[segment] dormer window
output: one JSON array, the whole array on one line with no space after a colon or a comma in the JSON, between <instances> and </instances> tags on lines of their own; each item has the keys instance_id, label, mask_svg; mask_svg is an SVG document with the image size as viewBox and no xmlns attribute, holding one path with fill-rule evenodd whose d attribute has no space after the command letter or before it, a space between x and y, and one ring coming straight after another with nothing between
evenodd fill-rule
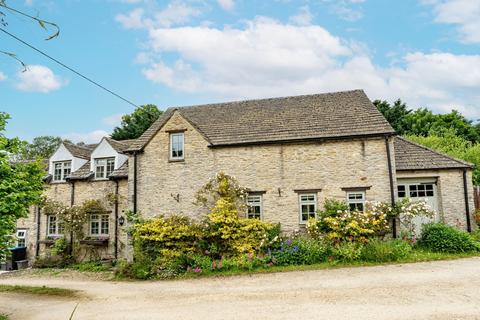
<instances>
[{"instance_id":1,"label":"dormer window","mask_svg":"<svg viewBox=\"0 0 480 320\"><path fill-rule=\"evenodd\" d=\"M61 182L65 181L67 176L70 175L71 171L71 161L61 161L59 162L53 162L54 170L53 181L57 182Z\"/></svg>"},{"instance_id":2,"label":"dormer window","mask_svg":"<svg viewBox=\"0 0 480 320\"><path fill-rule=\"evenodd\" d=\"M107 158L95 159L95 179L105 179L109 178L109 177L115 169L115 159L116 158L112 157L111 158Z\"/></svg>"},{"instance_id":3,"label":"dormer window","mask_svg":"<svg viewBox=\"0 0 480 320\"><path fill-rule=\"evenodd\" d=\"M176 161L183 160L184 158L184 133L182 132L177 132L175 133L171 133L170 136L170 160Z\"/></svg>"}]
</instances>

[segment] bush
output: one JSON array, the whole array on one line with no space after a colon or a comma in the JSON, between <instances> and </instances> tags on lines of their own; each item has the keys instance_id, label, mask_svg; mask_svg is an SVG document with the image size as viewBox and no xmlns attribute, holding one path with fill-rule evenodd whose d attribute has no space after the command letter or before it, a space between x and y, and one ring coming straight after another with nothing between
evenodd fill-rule
<instances>
[{"instance_id":1,"label":"bush","mask_svg":"<svg viewBox=\"0 0 480 320\"><path fill-rule=\"evenodd\" d=\"M360 259L362 253L363 247L362 243L350 242L343 242L336 245L331 248L332 252L332 258L337 261L344 262L350 262L355 261Z\"/></svg>"},{"instance_id":2,"label":"bush","mask_svg":"<svg viewBox=\"0 0 480 320\"><path fill-rule=\"evenodd\" d=\"M451 226L439 223L425 224L422 230L422 235L419 244L425 248L435 252L443 252L454 253L478 251L480 248L479 243L474 240L472 236Z\"/></svg>"},{"instance_id":3,"label":"bush","mask_svg":"<svg viewBox=\"0 0 480 320\"><path fill-rule=\"evenodd\" d=\"M55 255L53 256L37 257L34 262L33 264L33 268L65 268L71 261L64 258L60 256Z\"/></svg>"},{"instance_id":4,"label":"bush","mask_svg":"<svg viewBox=\"0 0 480 320\"><path fill-rule=\"evenodd\" d=\"M408 257L412 250L412 246L408 242L401 240L382 241L378 240L373 240L365 245L362 251L361 258L362 260L370 262L386 262L397 261Z\"/></svg>"},{"instance_id":5,"label":"bush","mask_svg":"<svg viewBox=\"0 0 480 320\"><path fill-rule=\"evenodd\" d=\"M474 216L475 221L478 226L480 226L480 209L479 209L475 211Z\"/></svg>"},{"instance_id":6,"label":"bush","mask_svg":"<svg viewBox=\"0 0 480 320\"><path fill-rule=\"evenodd\" d=\"M309 265L326 261L328 253L328 247L323 243L316 240L299 238L295 240L287 240L282 242L280 248L273 251L271 250L272 262L277 265Z\"/></svg>"},{"instance_id":7,"label":"bush","mask_svg":"<svg viewBox=\"0 0 480 320\"><path fill-rule=\"evenodd\" d=\"M145 259L137 260L131 263L124 260L119 260L116 267L115 271L115 275L119 277L125 278L144 279L148 279L154 276L153 271L153 264L151 260Z\"/></svg>"}]
</instances>

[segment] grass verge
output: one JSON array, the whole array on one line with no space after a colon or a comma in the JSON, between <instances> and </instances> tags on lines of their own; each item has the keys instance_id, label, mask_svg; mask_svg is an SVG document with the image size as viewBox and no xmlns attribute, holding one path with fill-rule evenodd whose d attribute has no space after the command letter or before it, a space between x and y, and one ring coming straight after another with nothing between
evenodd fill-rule
<instances>
[{"instance_id":1,"label":"grass verge","mask_svg":"<svg viewBox=\"0 0 480 320\"><path fill-rule=\"evenodd\" d=\"M8 317L6 315L2 314L0 314L0 320L8 320Z\"/></svg>"},{"instance_id":2,"label":"grass verge","mask_svg":"<svg viewBox=\"0 0 480 320\"><path fill-rule=\"evenodd\" d=\"M472 253L448 253L432 252L420 249L415 249L407 258L396 261L386 262L373 262L357 261L345 262L333 261L310 265L300 265L278 266L274 266L266 268L261 268L249 270L235 269L224 271L212 271L208 270L201 273L186 273L175 279L186 279L208 277L224 277L251 274L276 273L281 272L306 271L315 270L335 269L339 268L360 267L386 265L405 264L423 262L449 260L453 260L472 257L480 257L480 253L476 252Z\"/></svg>"},{"instance_id":3,"label":"grass verge","mask_svg":"<svg viewBox=\"0 0 480 320\"><path fill-rule=\"evenodd\" d=\"M0 284L0 292L18 293L23 294L43 295L48 296L53 296L72 297L79 293L75 290L59 288L54 288L43 286L35 286L13 285L6 285Z\"/></svg>"}]
</instances>

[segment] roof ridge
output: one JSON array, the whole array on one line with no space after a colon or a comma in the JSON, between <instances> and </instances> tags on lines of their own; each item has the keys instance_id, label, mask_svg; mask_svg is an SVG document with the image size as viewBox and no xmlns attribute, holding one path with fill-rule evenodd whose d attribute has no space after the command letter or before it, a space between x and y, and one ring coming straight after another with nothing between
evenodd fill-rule
<instances>
[{"instance_id":1,"label":"roof ridge","mask_svg":"<svg viewBox=\"0 0 480 320\"><path fill-rule=\"evenodd\" d=\"M470 167L474 167L474 164L457 158L451 156L442 152L437 151L418 143L410 140L402 136L398 135L397 138L399 138L399 139L428 151L432 152L445 157L449 159L457 162L461 164L466 165Z\"/></svg>"},{"instance_id":2,"label":"roof ridge","mask_svg":"<svg viewBox=\"0 0 480 320\"><path fill-rule=\"evenodd\" d=\"M166 108L168 109L187 109L201 107L225 105L226 104L239 104L247 102L271 101L276 100L295 98L324 96L333 95L344 94L356 92L361 92L365 93L363 89L354 89L350 90L346 90L330 92L309 94L294 95L284 96L265 98L245 99L241 100L234 100L219 102L192 105L182 106L172 106Z\"/></svg>"}]
</instances>

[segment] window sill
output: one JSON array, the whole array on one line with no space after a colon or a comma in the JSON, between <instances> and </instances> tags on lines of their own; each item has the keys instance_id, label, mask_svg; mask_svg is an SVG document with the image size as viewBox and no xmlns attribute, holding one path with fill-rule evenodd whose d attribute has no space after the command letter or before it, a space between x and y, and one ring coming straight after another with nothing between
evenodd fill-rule
<instances>
[{"instance_id":1,"label":"window sill","mask_svg":"<svg viewBox=\"0 0 480 320\"><path fill-rule=\"evenodd\" d=\"M80 244L96 246L107 246L109 242L109 238L100 238L96 239L86 239L80 240Z\"/></svg>"},{"instance_id":2,"label":"window sill","mask_svg":"<svg viewBox=\"0 0 480 320\"><path fill-rule=\"evenodd\" d=\"M53 181L52 179L51 184L66 184L67 182L68 181L64 180L59 181L61 180L57 181Z\"/></svg>"},{"instance_id":3,"label":"window sill","mask_svg":"<svg viewBox=\"0 0 480 320\"><path fill-rule=\"evenodd\" d=\"M169 161L167 162L172 163L178 163L185 162L185 159L169 159Z\"/></svg>"}]
</instances>

